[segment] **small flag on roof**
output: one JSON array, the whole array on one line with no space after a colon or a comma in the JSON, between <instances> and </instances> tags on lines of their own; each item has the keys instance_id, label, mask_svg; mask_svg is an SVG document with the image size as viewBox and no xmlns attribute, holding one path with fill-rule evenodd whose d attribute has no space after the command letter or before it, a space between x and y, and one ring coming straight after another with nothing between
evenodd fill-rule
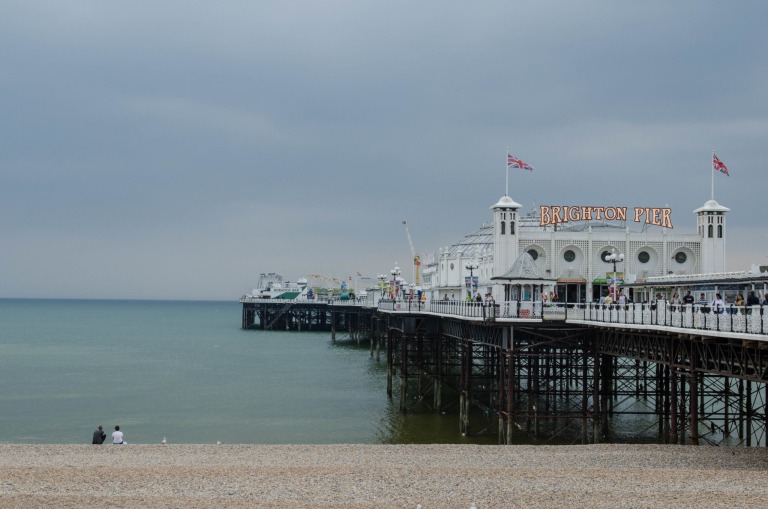
<instances>
[{"instance_id":1,"label":"small flag on roof","mask_svg":"<svg viewBox=\"0 0 768 509\"><path fill-rule=\"evenodd\" d=\"M725 164L713 153L713 167L714 169L723 173L727 176L729 176L729 173L727 168Z\"/></svg>"},{"instance_id":2,"label":"small flag on roof","mask_svg":"<svg viewBox=\"0 0 768 509\"><path fill-rule=\"evenodd\" d=\"M526 170L533 171L533 166L526 163L520 159L516 158L513 154L507 154L507 168L517 168Z\"/></svg>"}]
</instances>

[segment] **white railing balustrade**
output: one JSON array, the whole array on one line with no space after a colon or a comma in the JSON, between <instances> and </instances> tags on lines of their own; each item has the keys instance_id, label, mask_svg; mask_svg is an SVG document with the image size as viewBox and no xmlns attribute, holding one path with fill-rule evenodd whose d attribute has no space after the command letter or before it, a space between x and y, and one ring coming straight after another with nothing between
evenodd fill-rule
<instances>
[{"instance_id":1,"label":"white railing balustrade","mask_svg":"<svg viewBox=\"0 0 768 509\"><path fill-rule=\"evenodd\" d=\"M281 303L304 304L320 304L346 306L364 306L367 304L365 299L349 299L345 300L337 298L329 299L299 299L271 299L257 298L249 296L243 296L240 300L241 303Z\"/></svg>"},{"instance_id":2,"label":"white railing balustrade","mask_svg":"<svg viewBox=\"0 0 768 509\"><path fill-rule=\"evenodd\" d=\"M656 326L761 335L768 335L768 306L729 306L717 313L708 305L673 305L665 301L651 304L637 303L622 305L547 303L531 301L477 302L438 300L417 301L384 299L379 302L379 310L400 312L422 312L443 315L488 319L495 319L580 321L631 325Z\"/></svg>"},{"instance_id":3,"label":"white railing balustrade","mask_svg":"<svg viewBox=\"0 0 768 509\"><path fill-rule=\"evenodd\" d=\"M652 325L659 326L764 335L768 333L768 306L727 306L717 312L708 305L673 305L667 302L661 302L657 304L629 304L624 306L592 304L586 305L587 311L585 320L598 322L624 324Z\"/></svg>"}]
</instances>

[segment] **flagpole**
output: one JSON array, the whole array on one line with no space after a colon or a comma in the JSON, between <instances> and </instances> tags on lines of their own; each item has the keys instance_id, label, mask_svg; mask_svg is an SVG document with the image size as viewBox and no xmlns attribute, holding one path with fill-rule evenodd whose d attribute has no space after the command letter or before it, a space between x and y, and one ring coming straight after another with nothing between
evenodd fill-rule
<instances>
[{"instance_id":1,"label":"flagpole","mask_svg":"<svg viewBox=\"0 0 768 509\"><path fill-rule=\"evenodd\" d=\"M509 151L508 147L506 148L507 156L505 160L506 175L505 192L505 196L508 196L508 185L509 165Z\"/></svg>"},{"instance_id":2,"label":"flagpole","mask_svg":"<svg viewBox=\"0 0 768 509\"><path fill-rule=\"evenodd\" d=\"M711 167L711 200L715 201L714 200L714 150L712 150L712 156L710 161Z\"/></svg>"}]
</instances>

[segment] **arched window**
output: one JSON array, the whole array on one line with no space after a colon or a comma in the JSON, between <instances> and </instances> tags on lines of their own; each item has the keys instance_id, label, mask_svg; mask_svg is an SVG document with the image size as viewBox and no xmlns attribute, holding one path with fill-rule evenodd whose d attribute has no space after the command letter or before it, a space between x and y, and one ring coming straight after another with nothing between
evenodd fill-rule
<instances>
[{"instance_id":1,"label":"arched window","mask_svg":"<svg viewBox=\"0 0 768 509\"><path fill-rule=\"evenodd\" d=\"M722 225L718 225L718 238L722 238L723 236L723 227Z\"/></svg>"},{"instance_id":2,"label":"arched window","mask_svg":"<svg viewBox=\"0 0 768 509\"><path fill-rule=\"evenodd\" d=\"M710 224L708 226L708 236L709 238L713 238L713 226L714 225Z\"/></svg>"},{"instance_id":3,"label":"arched window","mask_svg":"<svg viewBox=\"0 0 768 509\"><path fill-rule=\"evenodd\" d=\"M514 221L510 221L510 229L509 233L510 235L514 235L515 233L515 223Z\"/></svg>"},{"instance_id":4,"label":"arched window","mask_svg":"<svg viewBox=\"0 0 768 509\"><path fill-rule=\"evenodd\" d=\"M503 221L502 220L500 225L501 227L501 233L502 235L505 234L505 222Z\"/></svg>"}]
</instances>

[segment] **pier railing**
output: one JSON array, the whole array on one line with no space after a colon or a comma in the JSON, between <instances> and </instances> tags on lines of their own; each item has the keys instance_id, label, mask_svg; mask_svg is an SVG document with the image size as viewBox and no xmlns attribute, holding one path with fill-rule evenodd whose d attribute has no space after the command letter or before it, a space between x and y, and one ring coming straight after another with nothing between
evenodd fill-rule
<instances>
[{"instance_id":1,"label":"pier railing","mask_svg":"<svg viewBox=\"0 0 768 509\"><path fill-rule=\"evenodd\" d=\"M589 304L583 307L583 318L577 318L576 313L570 313L568 318L607 323L649 325L748 334L764 335L768 333L768 306L759 305L753 306L740 306L730 305L720 309L713 309L711 305L673 305L667 302L660 302L656 304L636 304L607 306L598 304Z\"/></svg>"},{"instance_id":2,"label":"pier railing","mask_svg":"<svg viewBox=\"0 0 768 509\"><path fill-rule=\"evenodd\" d=\"M366 302L365 299L357 299L353 300L349 299L345 300L341 299L325 299L321 300L315 299L270 299L256 298L244 295L240 299L240 303L261 303L306 304L321 304L332 305L355 306L365 306Z\"/></svg>"},{"instance_id":3,"label":"pier railing","mask_svg":"<svg viewBox=\"0 0 768 509\"><path fill-rule=\"evenodd\" d=\"M499 319L580 321L628 325L655 326L746 334L768 335L768 306L727 306L719 310L714 310L711 305L674 305L664 301L655 304L635 303L624 305L545 303L534 301L474 302L438 300L398 300L384 299L379 302L379 310L398 312L418 312L494 320Z\"/></svg>"},{"instance_id":4,"label":"pier railing","mask_svg":"<svg viewBox=\"0 0 768 509\"><path fill-rule=\"evenodd\" d=\"M499 306L494 305L487 303L480 303L476 302L432 300L421 301L417 299L381 299L378 304L378 308L385 311L424 312L475 318L495 318L499 316Z\"/></svg>"}]
</instances>

